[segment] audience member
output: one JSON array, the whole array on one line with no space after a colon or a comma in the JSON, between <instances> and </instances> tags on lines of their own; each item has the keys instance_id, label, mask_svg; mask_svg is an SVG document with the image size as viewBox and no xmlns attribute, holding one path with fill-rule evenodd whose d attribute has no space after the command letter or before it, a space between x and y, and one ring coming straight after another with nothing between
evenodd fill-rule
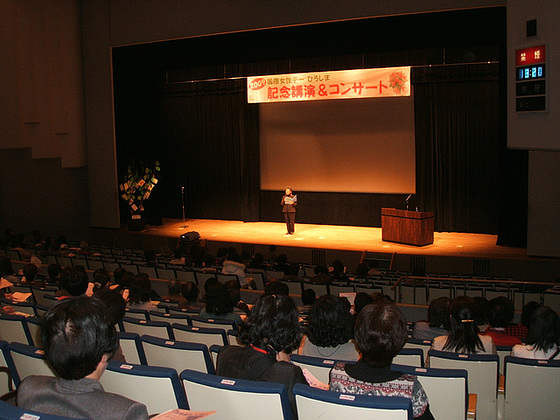
<instances>
[{"instance_id":1,"label":"audience member","mask_svg":"<svg viewBox=\"0 0 560 420\"><path fill-rule=\"evenodd\" d=\"M332 282L342 282L349 283L349 279L345 273L346 272L346 268L342 261L338 260L334 260L332 264L331 279Z\"/></svg>"},{"instance_id":2,"label":"audience member","mask_svg":"<svg viewBox=\"0 0 560 420\"><path fill-rule=\"evenodd\" d=\"M484 332L490 326L487 321L488 307L488 300L481 296L477 296L473 298L475 303L477 316L475 321L478 327L479 331Z\"/></svg>"},{"instance_id":3,"label":"audience member","mask_svg":"<svg viewBox=\"0 0 560 420\"><path fill-rule=\"evenodd\" d=\"M56 292L55 296L61 300L73 296L79 296L84 294L88 291L89 281L87 274L77 267L67 267L62 270L60 283L61 289Z\"/></svg>"},{"instance_id":4,"label":"audience member","mask_svg":"<svg viewBox=\"0 0 560 420\"><path fill-rule=\"evenodd\" d=\"M180 302L185 300L181 293L181 282L176 279L172 279L167 282L168 291L168 295L161 296L161 299L165 301L171 301Z\"/></svg>"},{"instance_id":5,"label":"audience member","mask_svg":"<svg viewBox=\"0 0 560 420\"><path fill-rule=\"evenodd\" d=\"M49 265L47 269L48 277L48 284L59 285L60 283L60 278L62 273L62 269L59 264L54 263Z\"/></svg>"},{"instance_id":6,"label":"audience member","mask_svg":"<svg viewBox=\"0 0 560 420\"><path fill-rule=\"evenodd\" d=\"M108 288L110 285L110 275L108 271L106 269L102 268L97 268L93 273L93 281L95 286L95 290L102 288Z\"/></svg>"},{"instance_id":7,"label":"audience member","mask_svg":"<svg viewBox=\"0 0 560 420\"><path fill-rule=\"evenodd\" d=\"M314 269L314 274L316 275L310 278L311 283L318 284L327 284L327 285L331 283L331 277L328 272L328 267L325 265L317 265Z\"/></svg>"},{"instance_id":8,"label":"audience member","mask_svg":"<svg viewBox=\"0 0 560 420\"><path fill-rule=\"evenodd\" d=\"M181 293L185 300L181 302L179 302L178 307L180 309L185 309L191 312L200 312L205 306L205 304L199 301L199 289L195 282L189 281L181 285Z\"/></svg>"},{"instance_id":9,"label":"audience member","mask_svg":"<svg viewBox=\"0 0 560 420\"><path fill-rule=\"evenodd\" d=\"M440 297L431 301L428 310L428 321L417 321L414 326L412 338L420 340L427 340L431 341L436 337L448 334L450 326L450 318L449 309L451 300L447 297Z\"/></svg>"},{"instance_id":10,"label":"audience member","mask_svg":"<svg viewBox=\"0 0 560 420\"><path fill-rule=\"evenodd\" d=\"M432 345L432 349L460 353L497 354L496 347L492 338L488 335L479 334L478 328L476 324L477 308L473 298L465 296L453 298L450 305L450 330L449 334L434 338Z\"/></svg>"},{"instance_id":11,"label":"audience member","mask_svg":"<svg viewBox=\"0 0 560 420\"><path fill-rule=\"evenodd\" d=\"M222 273L225 274L232 274L237 275L240 283L241 287L247 287L248 285L245 272L246 267L241 261L240 255L236 253L228 254L228 258L223 262Z\"/></svg>"},{"instance_id":12,"label":"audience member","mask_svg":"<svg viewBox=\"0 0 560 420\"><path fill-rule=\"evenodd\" d=\"M488 304L488 311L487 316L490 327L485 330L484 334L491 336L496 346L512 346L516 344L521 344L521 340L519 338L509 335L505 332L505 328L510 325L513 319L515 311L513 302L504 296L500 296L490 300Z\"/></svg>"},{"instance_id":13,"label":"audience member","mask_svg":"<svg viewBox=\"0 0 560 420\"><path fill-rule=\"evenodd\" d=\"M168 264L179 265L185 266L185 259L183 251L184 250L180 248L176 248L173 252L173 259L170 260Z\"/></svg>"},{"instance_id":14,"label":"audience member","mask_svg":"<svg viewBox=\"0 0 560 420\"><path fill-rule=\"evenodd\" d=\"M542 306L535 309L530 322L526 343L513 346L511 356L535 359L548 359L546 360L560 359L560 319L557 313L548 306Z\"/></svg>"},{"instance_id":15,"label":"audience member","mask_svg":"<svg viewBox=\"0 0 560 420\"><path fill-rule=\"evenodd\" d=\"M274 279L265 285L264 295L280 295L284 296L289 297L289 288L287 284L280 280Z\"/></svg>"},{"instance_id":16,"label":"audience member","mask_svg":"<svg viewBox=\"0 0 560 420\"><path fill-rule=\"evenodd\" d=\"M126 309L127 303L121 294L115 290L112 290L108 288L100 288L94 293L93 298L98 300L104 304L106 308L106 314L111 325L115 326L122 320L126 313ZM111 360L114 360L123 363L127 363L122 349L120 343L118 348Z\"/></svg>"},{"instance_id":17,"label":"audience member","mask_svg":"<svg viewBox=\"0 0 560 420\"><path fill-rule=\"evenodd\" d=\"M357 317L363 308L374 301L372 295L369 294L364 292L360 292L356 294L354 301L354 318L357 319Z\"/></svg>"},{"instance_id":18,"label":"audience member","mask_svg":"<svg viewBox=\"0 0 560 420\"><path fill-rule=\"evenodd\" d=\"M522 309L521 318L521 322L517 324L510 324L506 326L504 332L509 335L519 338L523 342L525 342L528 332L528 328L533 314L536 309L541 306L539 302L532 301L525 304Z\"/></svg>"},{"instance_id":19,"label":"audience member","mask_svg":"<svg viewBox=\"0 0 560 420\"><path fill-rule=\"evenodd\" d=\"M275 245L270 245L268 249L268 253L264 256L264 260L270 262L274 263L275 262L278 260L278 255L276 254L277 246Z\"/></svg>"},{"instance_id":20,"label":"audience member","mask_svg":"<svg viewBox=\"0 0 560 420\"><path fill-rule=\"evenodd\" d=\"M232 378L281 383L286 386L294 415L296 417L296 410L295 399L291 389L297 383L308 385L300 367L290 363L290 354L297 348L302 336L298 319L298 311L292 299L279 295L264 295L258 299L247 321L240 329L239 339L246 346L224 346L218 356L216 374Z\"/></svg>"},{"instance_id":21,"label":"audience member","mask_svg":"<svg viewBox=\"0 0 560 420\"><path fill-rule=\"evenodd\" d=\"M314 290L309 288L303 290L301 297L303 305L302 307L298 307L298 310L300 314L308 315L311 311L312 307L316 300L316 294Z\"/></svg>"},{"instance_id":22,"label":"audience member","mask_svg":"<svg viewBox=\"0 0 560 420\"><path fill-rule=\"evenodd\" d=\"M217 273L218 271L216 267L214 267L214 264L215 260L212 254L205 254L202 261L202 267L200 271L204 273Z\"/></svg>"},{"instance_id":23,"label":"audience member","mask_svg":"<svg viewBox=\"0 0 560 420\"><path fill-rule=\"evenodd\" d=\"M128 287L129 292L128 297L128 306L130 309L151 311L153 310L157 310L157 305L151 300L151 283L148 276L142 273L134 276L132 281Z\"/></svg>"},{"instance_id":24,"label":"audience member","mask_svg":"<svg viewBox=\"0 0 560 420\"><path fill-rule=\"evenodd\" d=\"M118 347L118 337L115 329L108 318L105 305L97 300L83 296L63 300L52 306L43 318L41 334L46 359L58 377L40 376L29 376L22 381L17 392L17 405L24 408L54 415L97 420L126 419L136 420L149 419L145 405L133 401L119 395L105 392L99 381L105 370L109 361Z\"/></svg>"},{"instance_id":25,"label":"audience member","mask_svg":"<svg viewBox=\"0 0 560 420\"><path fill-rule=\"evenodd\" d=\"M22 283L31 285L35 283L37 278L38 272L38 270L35 264L34 264L28 263L30 264L26 264L23 268L23 276L21 279L20 283Z\"/></svg>"},{"instance_id":26,"label":"audience member","mask_svg":"<svg viewBox=\"0 0 560 420\"><path fill-rule=\"evenodd\" d=\"M10 258L6 256L0 256L0 277L1 277L13 284L17 284L20 282L20 278L15 275Z\"/></svg>"},{"instance_id":27,"label":"audience member","mask_svg":"<svg viewBox=\"0 0 560 420\"><path fill-rule=\"evenodd\" d=\"M284 273L284 275L282 279L283 281L294 282L303 282L303 278L299 277L300 265L297 263L291 263L285 268Z\"/></svg>"},{"instance_id":28,"label":"audience member","mask_svg":"<svg viewBox=\"0 0 560 420\"><path fill-rule=\"evenodd\" d=\"M231 299L234 306L234 313L236 313L243 317L244 316L250 313L250 309L249 309L248 305L241 300L239 281L235 280L230 280L224 283L230 294Z\"/></svg>"},{"instance_id":29,"label":"audience member","mask_svg":"<svg viewBox=\"0 0 560 420\"><path fill-rule=\"evenodd\" d=\"M224 284L218 282L209 287L206 296L206 303L205 308L200 311L199 317L206 319L221 319L234 321L237 326L243 324L240 315L234 313L234 306L229 291Z\"/></svg>"},{"instance_id":30,"label":"audience member","mask_svg":"<svg viewBox=\"0 0 560 420\"><path fill-rule=\"evenodd\" d=\"M393 303L374 304L366 305L360 313L356 322L355 330L356 344L361 357L355 364L339 362L332 369L330 375L330 390L342 393L382 396L397 396L411 399L414 419L434 419L429 407L428 398L422 386L415 376L402 373L389 369L393 359L404 346L407 340L407 328L404 316L398 307Z\"/></svg>"},{"instance_id":31,"label":"audience member","mask_svg":"<svg viewBox=\"0 0 560 420\"><path fill-rule=\"evenodd\" d=\"M341 298L331 295L324 295L319 298L313 306L308 320L309 324L307 331L300 344L299 350L299 354L309 356L352 361L358 360L358 354L356 350L355 344L352 339L354 321L348 307Z\"/></svg>"}]
</instances>

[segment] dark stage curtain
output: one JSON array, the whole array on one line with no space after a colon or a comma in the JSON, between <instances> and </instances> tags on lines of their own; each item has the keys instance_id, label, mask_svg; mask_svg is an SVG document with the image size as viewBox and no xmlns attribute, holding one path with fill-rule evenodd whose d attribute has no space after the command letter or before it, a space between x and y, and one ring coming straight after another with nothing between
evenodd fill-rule
<instances>
[{"instance_id":1,"label":"dark stage curtain","mask_svg":"<svg viewBox=\"0 0 560 420\"><path fill-rule=\"evenodd\" d=\"M226 80L224 81L166 85L160 100L161 136L160 149L164 156L162 164L167 181L162 183L162 188L165 192L168 217L181 218L181 186L185 186L185 203L187 218L200 218L257 221L259 217L259 200L260 182L258 124L258 107L246 103L245 80Z\"/></svg>"},{"instance_id":2,"label":"dark stage curtain","mask_svg":"<svg viewBox=\"0 0 560 420\"><path fill-rule=\"evenodd\" d=\"M527 152L507 149L505 122L503 115L505 109L503 91L504 81L499 78L499 65L495 64L413 69L417 166L417 190L422 208L435 213L435 230L477 233L497 233L499 245L526 246L527 184Z\"/></svg>"}]
</instances>

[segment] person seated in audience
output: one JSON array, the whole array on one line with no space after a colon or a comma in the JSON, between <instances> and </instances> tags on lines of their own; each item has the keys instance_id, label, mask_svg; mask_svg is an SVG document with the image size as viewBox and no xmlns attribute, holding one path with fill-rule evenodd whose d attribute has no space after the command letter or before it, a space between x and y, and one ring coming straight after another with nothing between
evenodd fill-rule
<instances>
[{"instance_id":1,"label":"person seated in audience","mask_svg":"<svg viewBox=\"0 0 560 420\"><path fill-rule=\"evenodd\" d=\"M531 319L525 344L514 345L512 349L511 356L535 359L560 360L560 319L557 313L549 307L545 306L541 306L536 309L533 314Z\"/></svg>"},{"instance_id":2,"label":"person seated in audience","mask_svg":"<svg viewBox=\"0 0 560 420\"><path fill-rule=\"evenodd\" d=\"M176 279L172 279L167 282L168 291L168 295L161 296L161 300L168 301L180 302L185 300L181 293L181 282Z\"/></svg>"},{"instance_id":3,"label":"person seated in audience","mask_svg":"<svg viewBox=\"0 0 560 420\"><path fill-rule=\"evenodd\" d=\"M297 263L290 263L284 271L284 275L282 279L283 281L294 282L303 282L303 278L299 277L300 265Z\"/></svg>"},{"instance_id":4,"label":"person seated in audience","mask_svg":"<svg viewBox=\"0 0 560 420\"><path fill-rule=\"evenodd\" d=\"M363 262L359 263L354 273L356 278L361 279L365 279L368 277L369 267L367 263L366 262Z\"/></svg>"},{"instance_id":5,"label":"person seated in audience","mask_svg":"<svg viewBox=\"0 0 560 420\"><path fill-rule=\"evenodd\" d=\"M40 376L29 376L22 381L17 391L17 406L47 414L77 418L85 418L97 420L126 419L134 420L149 419L146 406L119 395L105 392L99 380L118 347L118 335L107 315L107 308L98 300L84 296L61 300L48 310L43 319L41 333L45 358L58 377Z\"/></svg>"},{"instance_id":6,"label":"person seated in audience","mask_svg":"<svg viewBox=\"0 0 560 420\"><path fill-rule=\"evenodd\" d=\"M271 263L277 262L278 256L276 252L277 250L277 246L275 245L269 245L267 254L265 255L264 256L264 261Z\"/></svg>"},{"instance_id":7,"label":"person seated in audience","mask_svg":"<svg viewBox=\"0 0 560 420\"><path fill-rule=\"evenodd\" d=\"M224 283L224 284L228 290L234 306L234 313L238 314L242 317L250 313L250 310L247 304L242 301L241 298L239 282L236 280L230 280Z\"/></svg>"},{"instance_id":8,"label":"person seated in audience","mask_svg":"<svg viewBox=\"0 0 560 420\"><path fill-rule=\"evenodd\" d=\"M434 338L431 348L437 350L460 353L497 354L496 347L491 336L480 334L476 323L477 313L477 307L473 298L466 296L461 296L453 299L450 305L450 331L448 334Z\"/></svg>"},{"instance_id":9,"label":"person seated in audience","mask_svg":"<svg viewBox=\"0 0 560 420\"><path fill-rule=\"evenodd\" d=\"M298 322L298 312L296 306L291 298L280 295L263 295L257 300L247 321L241 328L239 334L239 339L245 346L235 346L229 345L222 348L218 355L216 373L218 375L238 379L281 383L287 387L288 393L294 416L297 414L294 396L292 390L295 383L308 384L300 367L290 363L290 355L296 349L302 337L300 326Z\"/></svg>"},{"instance_id":10,"label":"person seated in audience","mask_svg":"<svg viewBox=\"0 0 560 420\"><path fill-rule=\"evenodd\" d=\"M101 288L94 292L93 298L98 300L105 305L110 324L116 327L117 324L122 320L126 313L126 309L127 303L121 294L115 290L107 288ZM122 363L126 363L126 360L120 344L115 354L111 359Z\"/></svg>"},{"instance_id":11,"label":"person seated in audience","mask_svg":"<svg viewBox=\"0 0 560 420\"><path fill-rule=\"evenodd\" d=\"M248 281L246 277L245 271L246 267L241 261L241 256L235 252L230 254L229 254L227 259L223 262L222 273L225 274L234 274L238 277L241 287L246 288L248 287Z\"/></svg>"},{"instance_id":12,"label":"person seated in audience","mask_svg":"<svg viewBox=\"0 0 560 420\"><path fill-rule=\"evenodd\" d=\"M369 304L373 303L374 301L372 295L364 292L360 292L356 294L354 301L354 323L362 309Z\"/></svg>"},{"instance_id":13,"label":"person seated in audience","mask_svg":"<svg viewBox=\"0 0 560 420\"><path fill-rule=\"evenodd\" d=\"M264 258L263 254L259 253L256 253L251 260L247 269L248 274L249 273L259 273L262 275L265 285L268 281L268 279L266 271L264 264Z\"/></svg>"},{"instance_id":14,"label":"person seated in audience","mask_svg":"<svg viewBox=\"0 0 560 420\"><path fill-rule=\"evenodd\" d=\"M490 326L487 320L488 308L488 300L481 296L477 296L472 299L474 299L477 310L476 324L477 324L479 331L484 332Z\"/></svg>"},{"instance_id":15,"label":"person seated in audience","mask_svg":"<svg viewBox=\"0 0 560 420\"><path fill-rule=\"evenodd\" d=\"M109 288L110 286L110 275L108 271L106 269L102 268L97 268L93 273L93 277L94 289L97 290L103 288Z\"/></svg>"},{"instance_id":16,"label":"person seated in audience","mask_svg":"<svg viewBox=\"0 0 560 420\"><path fill-rule=\"evenodd\" d=\"M144 251L144 257L146 262L146 266L149 267L159 267L157 263L157 260L156 251L152 249L147 249L145 250Z\"/></svg>"},{"instance_id":17,"label":"person seated in audience","mask_svg":"<svg viewBox=\"0 0 560 420\"><path fill-rule=\"evenodd\" d=\"M354 322L353 317L344 301L339 297L331 295L324 295L319 298L313 306L308 320L309 324L306 333L301 342L298 353L302 355L343 360L354 361L358 360L358 354L356 350L355 344L352 339Z\"/></svg>"},{"instance_id":18,"label":"person seated in audience","mask_svg":"<svg viewBox=\"0 0 560 420\"><path fill-rule=\"evenodd\" d=\"M289 297L289 288L287 284L280 280L276 279L274 279L265 285L264 295L280 295L284 296Z\"/></svg>"},{"instance_id":19,"label":"person seated in audience","mask_svg":"<svg viewBox=\"0 0 560 420\"><path fill-rule=\"evenodd\" d=\"M202 268L199 270L204 273L218 273L218 268L214 267L215 261L215 257L211 254L204 254L203 258L202 259Z\"/></svg>"},{"instance_id":20,"label":"person seated in audience","mask_svg":"<svg viewBox=\"0 0 560 420\"><path fill-rule=\"evenodd\" d=\"M23 276L21 279L20 284L32 285L36 285L40 287L44 283L38 279L38 269L35 264L29 263L24 266L22 272L23 270Z\"/></svg>"},{"instance_id":21,"label":"person seated in audience","mask_svg":"<svg viewBox=\"0 0 560 420\"><path fill-rule=\"evenodd\" d=\"M304 306L298 307L298 312L303 315L309 315L316 300L316 294L314 290L312 289L304 289L301 296L301 297L303 305Z\"/></svg>"},{"instance_id":22,"label":"person seated in audience","mask_svg":"<svg viewBox=\"0 0 560 420\"><path fill-rule=\"evenodd\" d=\"M185 300L178 303L178 309L185 309L191 312L200 312L205 306L205 304L199 301L199 289L195 282L189 281L181 284L181 293Z\"/></svg>"},{"instance_id":23,"label":"person seated in audience","mask_svg":"<svg viewBox=\"0 0 560 420\"><path fill-rule=\"evenodd\" d=\"M331 282L342 282L349 283L349 279L345 273L346 272L346 268L342 261L338 260L334 260L331 267L332 268L331 275Z\"/></svg>"},{"instance_id":24,"label":"person seated in audience","mask_svg":"<svg viewBox=\"0 0 560 420\"><path fill-rule=\"evenodd\" d=\"M288 265L288 259L287 254L284 253L279 255L276 260L276 264L274 268L275 271L279 271L284 272Z\"/></svg>"},{"instance_id":25,"label":"person seated in audience","mask_svg":"<svg viewBox=\"0 0 560 420\"><path fill-rule=\"evenodd\" d=\"M19 284L20 280L13 269L11 261L9 257L5 256L0 256L0 276L6 280L13 284Z\"/></svg>"},{"instance_id":26,"label":"person seated in audience","mask_svg":"<svg viewBox=\"0 0 560 420\"><path fill-rule=\"evenodd\" d=\"M324 284L329 285L331 282L331 277L329 273L328 272L328 267L325 265L317 265L314 269L314 274L316 275L310 278L311 283L318 284Z\"/></svg>"},{"instance_id":27,"label":"person seated in audience","mask_svg":"<svg viewBox=\"0 0 560 420\"><path fill-rule=\"evenodd\" d=\"M509 335L505 332L505 328L510 325L513 319L515 311L513 302L504 296L500 296L490 300L488 304L488 310L487 317L490 327L485 330L484 334L491 336L496 346L512 346L516 344L521 344L521 340L519 338Z\"/></svg>"},{"instance_id":28,"label":"person seated in audience","mask_svg":"<svg viewBox=\"0 0 560 420\"><path fill-rule=\"evenodd\" d=\"M32 254L25 249L26 245L25 235L20 234L13 236L11 243L11 250L19 253L21 260L29 262L31 260Z\"/></svg>"},{"instance_id":29,"label":"person seated in audience","mask_svg":"<svg viewBox=\"0 0 560 420\"><path fill-rule=\"evenodd\" d=\"M48 276L47 283L49 285L57 285L57 287L60 283L60 278L62 273L62 269L59 264L53 263L48 266L47 271Z\"/></svg>"},{"instance_id":30,"label":"person seated in audience","mask_svg":"<svg viewBox=\"0 0 560 420\"><path fill-rule=\"evenodd\" d=\"M185 264L185 259L184 255L183 250L182 248L176 248L173 252L173 259L170 260L169 263L175 265L179 265L184 266Z\"/></svg>"},{"instance_id":31,"label":"person seated in audience","mask_svg":"<svg viewBox=\"0 0 560 420\"><path fill-rule=\"evenodd\" d=\"M79 296L84 294L87 292L89 284L89 280L85 271L81 270L77 267L67 267L62 270L60 283L61 289L55 292L55 296L61 300L73 296Z\"/></svg>"},{"instance_id":32,"label":"person seated in audience","mask_svg":"<svg viewBox=\"0 0 560 420\"><path fill-rule=\"evenodd\" d=\"M450 326L450 318L449 314L450 300L448 297L440 297L431 301L428 310L428 321L417 321L414 326L412 338L420 340L427 340L431 341L436 337L448 334Z\"/></svg>"},{"instance_id":33,"label":"person seated in audience","mask_svg":"<svg viewBox=\"0 0 560 420\"><path fill-rule=\"evenodd\" d=\"M429 407L428 398L422 386L415 376L391 370L390 366L394 357L401 351L407 340L407 327L404 315L394 303L383 302L370 304L363 308L359 315L355 326L354 333L360 358L356 363L337 362L330 373L330 390L341 393L382 396L396 396L411 399L414 419L434 419Z\"/></svg>"},{"instance_id":34,"label":"person seated in audience","mask_svg":"<svg viewBox=\"0 0 560 420\"><path fill-rule=\"evenodd\" d=\"M509 335L519 338L523 343L526 340L528 332L528 328L533 314L535 310L541 306L537 301L532 301L525 304L522 309L521 318L521 322L517 324L510 324L506 326L504 332Z\"/></svg>"},{"instance_id":35,"label":"person seated in audience","mask_svg":"<svg viewBox=\"0 0 560 420\"><path fill-rule=\"evenodd\" d=\"M242 325L242 319L239 314L234 313L234 305L230 295L230 292L224 284L217 282L210 286L206 294L206 303L205 308L200 311L199 317L206 319L218 319L234 321L237 326Z\"/></svg>"},{"instance_id":36,"label":"person seated in audience","mask_svg":"<svg viewBox=\"0 0 560 420\"><path fill-rule=\"evenodd\" d=\"M135 275L128 288L129 292L128 297L128 305L129 309L152 311L153 310L158 310L157 305L152 301L151 284L148 275L141 273L142 274Z\"/></svg>"}]
</instances>

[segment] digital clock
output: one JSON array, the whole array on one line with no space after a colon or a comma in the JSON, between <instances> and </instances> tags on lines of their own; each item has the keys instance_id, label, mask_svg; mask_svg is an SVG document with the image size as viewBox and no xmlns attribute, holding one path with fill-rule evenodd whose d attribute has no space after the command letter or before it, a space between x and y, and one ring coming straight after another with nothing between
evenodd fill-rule
<instances>
[{"instance_id":1,"label":"digital clock","mask_svg":"<svg viewBox=\"0 0 560 420\"><path fill-rule=\"evenodd\" d=\"M526 80L540 79L545 77L545 69L543 64L538 65L523 67L519 67L516 69L517 73L516 78L517 81Z\"/></svg>"}]
</instances>

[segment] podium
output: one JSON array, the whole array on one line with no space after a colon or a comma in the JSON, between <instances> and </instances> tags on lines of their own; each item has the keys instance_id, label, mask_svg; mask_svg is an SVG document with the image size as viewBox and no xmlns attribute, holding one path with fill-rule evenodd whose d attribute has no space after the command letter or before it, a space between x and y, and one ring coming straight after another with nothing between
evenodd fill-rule
<instances>
[{"instance_id":1,"label":"podium","mask_svg":"<svg viewBox=\"0 0 560 420\"><path fill-rule=\"evenodd\" d=\"M382 240L387 241L419 246L425 246L433 243L434 239L434 217L432 212L424 212L410 211L391 208L382 208Z\"/></svg>"}]
</instances>

